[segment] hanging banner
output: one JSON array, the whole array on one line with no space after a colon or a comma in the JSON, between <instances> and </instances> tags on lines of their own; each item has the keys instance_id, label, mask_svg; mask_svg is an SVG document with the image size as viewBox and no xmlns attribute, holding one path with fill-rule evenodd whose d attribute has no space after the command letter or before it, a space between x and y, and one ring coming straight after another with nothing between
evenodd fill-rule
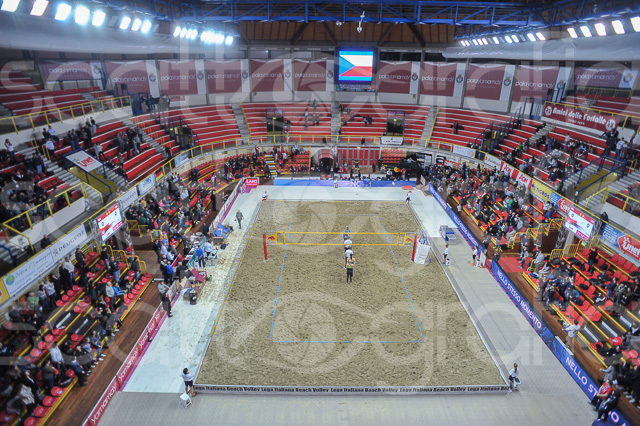
<instances>
[{"instance_id":1,"label":"hanging banner","mask_svg":"<svg viewBox=\"0 0 640 426\"><path fill-rule=\"evenodd\" d=\"M381 136L380 139L380 143L384 145L394 145L399 146L403 144L403 137L393 137Z\"/></svg>"},{"instance_id":2,"label":"hanging banner","mask_svg":"<svg viewBox=\"0 0 640 426\"><path fill-rule=\"evenodd\" d=\"M452 154L455 154L473 158L475 157L475 150L471 148L465 147L458 145L453 145L452 148Z\"/></svg>"},{"instance_id":3,"label":"hanging banner","mask_svg":"<svg viewBox=\"0 0 640 426\"><path fill-rule=\"evenodd\" d=\"M461 97L463 92L466 64L454 63L436 63L426 62L422 64L422 74L420 80L420 93L424 95L455 97Z\"/></svg>"},{"instance_id":4,"label":"hanging banner","mask_svg":"<svg viewBox=\"0 0 640 426\"><path fill-rule=\"evenodd\" d=\"M255 92L263 92L284 91L284 60L250 60L252 90Z\"/></svg>"},{"instance_id":5,"label":"hanging banner","mask_svg":"<svg viewBox=\"0 0 640 426\"><path fill-rule=\"evenodd\" d=\"M326 60L312 61L294 60L293 64L294 70L294 91L326 91L327 81L326 72L327 74Z\"/></svg>"},{"instance_id":6,"label":"hanging banner","mask_svg":"<svg viewBox=\"0 0 640 426\"><path fill-rule=\"evenodd\" d=\"M620 250L628 258L630 258L636 261L640 260L640 241L637 240L607 223L604 227L601 239L603 240L611 246Z\"/></svg>"},{"instance_id":7,"label":"hanging banner","mask_svg":"<svg viewBox=\"0 0 640 426\"><path fill-rule=\"evenodd\" d=\"M62 262L66 256L75 251L76 247L80 247L87 238L87 236L84 224L82 224L53 243L49 248L52 258L54 262Z\"/></svg>"},{"instance_id":8,"label":"hanging banner","mask_svg":"<svg viewBox=\"0 0 640 426\"><path fill-rule=\"evenodd\" d=\"M590 68L576 67L574 71L574 86L600 87L613 88L630 89L634 87L637 76L637 70L619 69L610 69Z\"/></svg>"},{"instance_id":9,"label":"hanging banner","mask_svg":"<svg viewBox=\"0 0 640 426\"><path fill-rule=\"evenodd\" d=\"M122 207L123 211L125 211L138 200L138 192L136 187L133 187L119 198L118 201Z\"/></svg>"},{"instance_id":10,"label":"hanging banner","mask_svg":"<svg viewBox=\"0 0 640 426\"><path fill-rule=\"evenodd\" d=\"M560 71L560 67L536 67L520 65L516 69L515 80L512 98L512 102L521 102L526 100L526 98L541 98L546 99L548 91L554 91L557 83Z\"/></svg>"},{"instance_id":11,"label":"hanging banner","mask_svg":"<svg viewBox=\"0 0 640 426\"><path fill-rule=\"evenodd\" d=\"M146 93L150 92L149 81L147 70L147 66L145 61L137 61L119 62L105 61L105 68L108 78L114 87L121 84L127 86L129 93Z\"/></svg>"},{"instance_id":12,"label":"hanging banner","mask_svg":"<svg viewBox=\"0 0 640 426\"><path fill-rule=\"evenodd\" d=\"M194 95L198 93L198 77L196 71L195 60L176 61L158 60L158 69L160 84L160 88L163 95L168 96ZM204 80L204 73L199 77Z\"/></svg>"},{"instance_id":13,"label":"hanging banner","mask_svg":"<svg viewBox=\"0 0 640 426\"><path fill-rule=\"evenodd\" d=\"M158 71L155 60L146 60L146 65L148 77L150 94L153 97L158 98L160 95L160 85L158 79Z\"/></svg>"},{"instance_id":14,"label":"hanging banner","mask_svg":"<svg viewBox=\"0 0 640 426\"><path fill-rule=\"evenodd\" d=\"M588 110L579 109L566 105L554 104L547 102L543 112L543 117L548 119L597 130L603 132L609 131L615 129L618 125L618 118L604 115Z\"/></svg>"},{"instance_id":15,"label":"hanging banner","mask_svg":"<svg viewBox=\"0 0 640 426\"><path fill-rule=\"evenodd\" d=\"M486 167L493 168L500 170L502 169L502 161L499 159L491 155L487 154L485 156L484 163Z\"/></svg>"},{"instance_id":16,"label":"hanging banner","mask_svg":"<svg viewBox=\"0 0 640 426\"><path fill-rule=\"evenodd\" d=\"M85 150L81 150L66 156L65 158L77 166L84 171L90 172L99 168L102 166L102 163L89 154Z\"/></svg>"},{"instance_id":17,"label":"hanging banner","mask_svg":"<svg viewBox=\"0 0 640 426\"><path fill-rule=\"evenodd\" d=\"M45 82L46 81L59 81L82 80L91 80L96 78L89 61L77 61L75 62L41 62L40 64Z\"/></svg>"},{"instance_id":18,"label":"hanging banner","mask_svg":"<svg viewBox=\"0 0 640 426\"><path fill-rule=\"evenodd\" d=\"M465 93L465 97L480 99L495 100L500 100L503 88L505 86L509 87L513 80L505 78L506 65L485 65L469 64L467 78Z\"/></svg>"},{"instance_id":19,"label":"hanging banner","mask_svg":"<svg viewBox=\"0 0 640 426\"><path fill-rule=\"evenodd\" d=\"M521 171L517 171L517 176L515 179L518 183L523 185L527 188L529 188L531 184L532 180L532 178Z\"/></svg>"},{"instance_id":20,"label":"hanging banner","mask_svg":"<svg viewBox=\"0 0 640 426\"><path fill-rule=\"evenodd\" d=\"M418 79L418 75L415 73L413 77L411 73L412 67L412 62L403 62L379 61L379 66L377 74L377 84L379 92L403 94L409 94L410 92L411 82L413 78Z\"/></svg>"},{"instance_id":21,"label":"hanging banner","mask_svg":"<svg viewBox=\"0 0 640 426\"><path fill-rule=\"evenodd\" d=\"M156 184L156 175L152 173L137 185L139 196L142 196L146 194L154 188L155 188Z\"/></svg>"},{"instance_id":22,"label":"hanging banner","mask_svg":"<svg viewBox=\"0 0 640 426\"><path fill-rule=\"evenodd\" d=\"M38 279L44 276L56 266L50 250L45 249L11 272L2 279L10 296L16 296L21 294Z\"/></svg>"},{"instance_id":23,"label":"hanging banner","mask_svg":"<svg viewBox=\"0 0 640 426\"><path fill-rule=\"evenodd\" d=\"M551 196L554 192L547 186L543 184L536 180L532 180L532 183L530 189L534 197L541 199L546 202L551 200Z\"/></svg>"},{"instance_id":24,"label":"hanging banner","mask_svg":"<svg viewBox=\"0 0 640 426\"><path fill-rule=\"evenodd\" d=\"M242 91L242 77L241 62L240 60L228 61L221 61L205 60L206 77L208 93L212 94L223 93L234 93Z\"/></svg>"}]
</instances>

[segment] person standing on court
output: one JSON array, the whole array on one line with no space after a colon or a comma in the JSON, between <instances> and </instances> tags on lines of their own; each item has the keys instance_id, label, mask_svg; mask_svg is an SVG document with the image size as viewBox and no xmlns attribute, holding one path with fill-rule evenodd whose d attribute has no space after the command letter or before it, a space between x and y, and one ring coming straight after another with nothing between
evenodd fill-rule
<instances>
[{"instance_id":1,"label":"person standing on court","mask_svg":"<svg viewBox=\"0 0 640 426\"><path fill-rule=\"evenodd\" d=\"M349 258L353 256L353 251L351 247L347 248L345 248L345 269L346 269L348 261Z\"/></svg>"},{"instance_id":2,"label":"person standing on court","mask_svg":"<svg viewBox=\"0 0 640 426\"><path fill-rule=\"evenodd\" d=\"M449 256L449 251L448 244L445 244L445 249L443 255L443 264L447 265L448 254Z\"/></svg>"},{"instance_id":3,"label":"person standing on court","mask_svg":"<svg viewBox=\"0 0 640 426\"><path fill-rule=\"evenodd\" d=\"M238 210L236 214L236 220L238 224L240 230L241 228L242 230L241 223L241 222L244 218L241 212Z\"/></svg>"},{"instance_id":4,"label":"person standing on court","mask_svg":"<svg viewBox=\"0 0 640 426\"><path fill-rule=\"evenodd\" d=\"M411 200L412 191L408 191L406 197L406 204L410 204Z\"/></svg>"},{"instance_id":5,"label":"person standing on court","mask_svg":"<svg viewBox=\"0 0 640 426\"><path fill-rule=\"evenodd\" d=\"M348 235L347 235L345 239L344 240L344 247L345 251L352 248L352 241Z\"/></svg>"},{"instance_id":6,"label":"person standing on court","mask_svg":"<svg viewBox=\"0 0 640 426\"><path fill-rule=\"evenodd\" d=\"M192 374L191 375L188 369L189 368L184 368L182 373L182 377L185 383L185 392L186 394L191 396L192 397L196 396L196 392L193 389L193 382L194 378Z\"/></svg>"},{"instance_id":7,"label":"person standing on court","mask_svg":"<svg viewBox=\"0 0 640 426\"><path fill-rule=\"evenodd\" d=\"M347 284L351 282L352 282L353 272L353 268L355 264L355 259L353 259L353 254L351 253L348 258L346 262L346 266L345 266L347 274Z\"/></svg>"},{"instance_id":8,"label":"person standing on court","mask_svg":"<svg viewBox=\"0 0 640 426\"><path fill-rule=\"evenodd\" d=\"M477 260L479 254L479 250L477 245L475 245L473 250L472 257L472 266L477 266L476 262L476 258Z\"/></svg>"},{"instance_id":9,"label":"person standing on court","mask_svg":"<svg viewBox=\"0 0 640 426\"><path fill-rule=\"evenodd\" d=\"M169 286L163 281L158 284L158 289L159 293L162 303L163 309L167 312L168 316L168 317L172 317L171 308L171 302L167 295L167 293L169 290Z\"/></svg>"}]
</instances>

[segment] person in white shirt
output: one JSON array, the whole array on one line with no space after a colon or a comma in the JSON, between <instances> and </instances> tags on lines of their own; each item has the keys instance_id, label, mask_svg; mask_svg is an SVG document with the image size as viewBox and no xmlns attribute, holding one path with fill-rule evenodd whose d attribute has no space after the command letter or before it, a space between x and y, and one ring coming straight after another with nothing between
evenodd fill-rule
<instances>
[{"instance_id":1,"label":"person in white shirt","mask_svg":"<svg viewBox=\"0 0 640 426\"><path fill-rule=\"evenodd\" d=\"M565 329L567 332L567 339L566 343L570 350L573 352L573 348L574 342L578 334L581 329L581 327L579 324L578 320L574 320L574 324L569 326Z\"/></svg>"},{"instance_id":2,"label":"person in white shirt","mask_svg":"<svg viewBox=\"0 0 640 426\"><path fill-rule=\"evenodd\" d=\"M213 247L210 241L207 240L204 245L204 250L207 256L207 257L211 257L211 256L213 253Z\"/></svg>"},{"instance_id":3,"label":"person in white shirt","mask_svg":"<svg viewBox=\"0 0 640 426\"><path fill-rule=\"evenodd\" d=\"M63 263L64 270L65 269L69 272L71 279L72 283L75 277L74 275L75 273L75 267L71 261L69 256L65 256L65 260Z\"/></svg>"},{"instance_id":4,"label":"person in white shirt","mask_svg":"<svg viewBox=\"0 0 640 426\"><path fill-rule=\"evenodd\" d=\"M347 237L344 241L344 246L345 250L350 249L352 245L352 241L347 235Z\"/></svg>"},{"instance_id":5,"label":"person in white shirt","mask_svg":"<svg viewBox=\"0 0 640 426\"><path fill-rule=\"evenodd\" d=\"M472 266L476 266L476 260L479 253L479 250L477 245L475 245L472 254Z\"/></svg>"},{"instance_id":6,"label":"person in white shirt","mask_svg":"<svg viewBox=\"0 0 640 426\"><path fill-rule=\"evenodd\" d=\"M58 347L57 343L53 342L51 347L49 350L51 361L54 367L60 371L65 371L66 369L61 351Z\"/></svg>"},{"instance_id":7,"label":"person in white shirt","mask_svg":"<svg viewBox=\"0 0 640 426\"><path fill-rule=\"evenodd\" d=\"M446 243L445 248L443 255L443 264L447 264L447 260L449 253L448 243L447 245Z\"/></svg>"},{"instance_id":8,"label":"person in white shirt","mask_svg":"<svg viewBox=\"0 0 640 426\"><path fill-rule=\"evenodd\" d=\"M405 200L407 204L410 204L411 200L412 191L408 191L407 195L406 196L406 200Z\"/></svg>"},{"instance_id":9,"label":"person in white shirt","mask_svg":"<svg viewBox=\"0 0 640 426\"><path fill-rule=\"evenodd\" d=\"M345 264L344 269L346 269L347 264L347 260L349 259L352 254L353 256L353 252L352 248L349 248L345 250Z\"/></svg>"},{"instance_id":10,"label":"person in white shirt","mask_svg":"<svg viewBox=\"0 0 640 426\"><path fill-rule=\"evenodd\" d=\"M50 156L50 158L53 158L55 154L55 145L52 139L47 139L45 143L45 145L49 152Z\"/></svg>"},{"instance_id":11,"label":"person in white shirt","mask_svg":"<svg viewBox=\"0 0 640 426\"><path fill-rule=\"evenodd\" d=\"M267 198L267 191L264 191L263 195L262 196L262 201L265 201Z\"/></svg>"},{"instance_id":12,"label":"person in white shirt","mask_svg":"<svg viewBox=\"0 0 640 426\"><path fill-rule=\"evenodd\" d=\"M192 396L192 397L197 395L193 389L193 382L194 378L192 374L190 374L188 368L184 368L182 373L182 377L185 383L185 393Z\"/></svg>"},{"instance_id":13,"label":"person in white shirt","mask_svg":"<svg viewBox=\"0 0 640 426\"><path fill-rule=\"evenodd\" d=\"M510 370L508 379L509 381L509 389L508 393L512 392L514 388L514 382L515 384L515 388L517 391L517 385L521 382L518 378L520 371L519 371L517 363L514 363L513 367L514 368Z\"/></svg>"},{"instance_id":14,"label":"person in white shirt","mask_svg":"<svg viewBox=\"0 0 640 426\"><path fill-rule=\"evenodd\" d=\"M8 138L5 141L5 147L7 150L11 159L14 160L15 160L15 154L13 145L11 143Z\"/></svg>"}]
</instances>

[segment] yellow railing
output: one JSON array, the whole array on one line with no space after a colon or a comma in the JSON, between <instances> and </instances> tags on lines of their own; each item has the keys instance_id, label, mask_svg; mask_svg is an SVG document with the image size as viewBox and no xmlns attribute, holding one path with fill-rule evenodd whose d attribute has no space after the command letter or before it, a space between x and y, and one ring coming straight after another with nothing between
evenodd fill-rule
<instances>
[{"instance_id":1,"label":"yellow railing","mask_svg":"<svg viewBox=\"0 0 640 426\"><path fill-rule=\"evenodd\" d=\"M32 229L39 221L44 220L44 216L51 217L55 213L51 203L63 196L66 202L65 208L69 206L74 202L79 200L74 200L70 193L80 190L84 197L87 197L87 188L85 188L85 183L82 182L57 194L53 195L46 202L27 210L0 224L0 227L3 231L7 239L16 234L24 236L30 241L30 239L22 232ZM25 226L25 218L27 227L21 232L16 229L16 221L22 222ZM36 222L34 219L36 215L40 216L40 220ZM32 249L34 247L30 244Z\"/></svg>"},{"instance_id":2,"label":"yellow railing","mask_svg":"<svg viewBox=\"0 0 640 426\"><path fill-rule=\"evenodd\" d=\"M0 126L12 127L17 135L20 129L30 127L35 131L37 126L42 125L48 125L54 121L64 122L64 119L74 119L78 117L84 117L95 114L96 112L103 112L110 109L123 108L132 104L128 95L119 97L76 104L63 107L47 109L40 111L14 116L0 118ZM46 108L46 105L33 107L36 108Z\"/></svg>"},{"instance_id":3,"label":"yellow railing","mask_svg":"<svg viewBox=\"0 0 640 426\"><path fill-rule=\"evenodd\" d=\"M584 208L588 208L593 198L594 198L602 193L601 203L607 203L610 196L617 196L623 200L623 205L621 208L623 212L626 212L628 207L630 203L636 203L640 207L640 200L634 198L630 196L619 191L615 190L606 187L587 198L587 202Z\"/></svg>"}]
</instances>

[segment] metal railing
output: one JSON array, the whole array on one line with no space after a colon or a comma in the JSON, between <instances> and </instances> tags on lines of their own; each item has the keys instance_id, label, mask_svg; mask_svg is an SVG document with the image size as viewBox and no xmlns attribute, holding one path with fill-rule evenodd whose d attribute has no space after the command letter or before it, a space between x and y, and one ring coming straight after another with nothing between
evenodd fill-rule
<instances>
[{"instance_id":1,"label":"metal railing","mask_svg":"<svg viewBox=\"0 0 640 426\"><path fill-rule=\"evenodd\" d=\"M598 187L597 191L600 191L604 182L605 178L610 175L616 173L622 169L622 176L624 176L624 173L628 164L628 161L620 160L616 160L619 164L614 168L610 170L604 175L591 182L587 185L581 188L575 193L574 202L578 201L581 193L594 185L598 182ZM601 170L603 167L604 160L601 162L599 170Z\"/></svg>"},{"instance_id":2,"label":"metal railing","mask_svg":"<svg viewBox=\"0 0 640 426\"><path fill-rule=\"evenodd\" d=\"M585 208L588 208L593 199L602 193L601 203L608 203L620 208L624 212L632 213L630 208L640 207L640 200L636 199L631 196L615 190L605 187L600 190L587 198ZM621 199L622 206L621 207L610 201L612 197L616 197Z\"/></svg>"},{"instance_id":3,"label":"metal railing","mask_svg":"<svg viewBox=\"0 0 640 426\"><path fill-rule=\"evenodd\" d=\"M38 106L33 108L47 108L45 110L25 114L0 118L0 132L3 128L12 129L17 134L19 134L19 130L31 127L35 131L37 126L44 125L48 125L54 122L64 122L64 120L73 119L109 110L126 107L130 105L130 96L120 97L93 101L89 101L63 107L59 107L49 109L45 106Z\"/></svg>"}]
</instances>

